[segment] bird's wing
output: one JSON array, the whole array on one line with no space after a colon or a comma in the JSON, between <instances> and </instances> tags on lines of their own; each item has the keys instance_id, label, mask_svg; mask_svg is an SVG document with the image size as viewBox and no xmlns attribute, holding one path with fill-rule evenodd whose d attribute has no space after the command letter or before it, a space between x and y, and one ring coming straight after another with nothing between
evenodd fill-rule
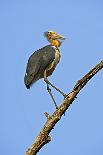
<instances>
[{"instance_id":1,"label":"bird's wing","mask_svg":"<svg viewBox=\"0 0 103 155\"><path fill-rule=\"evenodd\" d=\"M43 69L44 70L50 63L51 65L51 63L55 58L55 49L54 49L50 46L46 46L37 51L32 54L29 59L27 65L27 69L26 70L27 74L32 74L33 73L37 74L37 72L41 69L42 70Z\"/></svg>"},{"instance_id":2,"label":"bird's wing","mask_svg":"<svg viewBox=\"0 0 103 155\"><path fill-rule=\"evenodd\" d=\"M52 48L54 47L52 47L48 45L49 46L46 46L35 52L31 55L28 61L27 65L26 72L24 80L26 86L31 84L35 81L37 81L40 77L40 72L41 74L43 70L45 70L48 65L54 60L55 56L55 49Z\"/></svg>"},{"instance_id":3,"label":"bird's wing","mask_svg":"<svg viewBox=\"0 0 103 155\"><path fill-rule=\"evenodd\" d=\"M55 52L56 52L54 48L51 46L49 45L47 46L43 48L42 47L41 58L42 56L41 61L42 59L41 64L41 70L45 70L54 60L55 58Z\"/></svg>"}]
</instances>

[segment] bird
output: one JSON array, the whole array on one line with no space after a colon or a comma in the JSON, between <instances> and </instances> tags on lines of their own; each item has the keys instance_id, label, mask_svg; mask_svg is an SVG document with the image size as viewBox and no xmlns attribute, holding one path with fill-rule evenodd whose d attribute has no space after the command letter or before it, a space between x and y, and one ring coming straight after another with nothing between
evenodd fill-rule
<instances>
[{"instance_id":1,"label":"bird","mask_svg":"<svg viewBox=\"0 0 103 155\"><path fill-rule=\"evenodd\" d=\"M62 40L65 40L64 36L61 35L53 31L49 30L49 31L44 32L44 36L49 42L49 44L34 52L29 58L27 63L26 72L24 78L24 83L27 89L29 89L32 85L33 84L40 79L42 79L42 77L47 85L47 89L51 97L56 108L57 110L58 108L58 107L54 98L51 91L50 86L55 89L64 96L65 99L66 95L65 93L64 93L54 85L48 80L48 76L52 75L52 74L60 60L61 56L59 47L61 46L62 42Z\"/></svg>"}]
</instances>

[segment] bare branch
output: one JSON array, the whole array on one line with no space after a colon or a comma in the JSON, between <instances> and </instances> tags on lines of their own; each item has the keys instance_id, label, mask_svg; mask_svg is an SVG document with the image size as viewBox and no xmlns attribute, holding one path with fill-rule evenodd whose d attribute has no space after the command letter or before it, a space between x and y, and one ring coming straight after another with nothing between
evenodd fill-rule
<instances>
[{"instance_id":1,"label":"bare branch","mask_svg":"<svg viewBox=\"0 0 103 155\"><path fill-rule=\"evenodd\" d=\"M97 72L103 68L103 61L102 61L98 64L92 69L81 79L77 82L73 89L67 96L63 101L56 111L50 116L46 111L45 113L45 117L46 115L47 120L43 127L39 133L33 144L31 146L26 152L25 155L36 155L37 153L43 146L51 141L51 136L50 138L49 134L56 124L61 118L62 115L66 113L65 112L72 103L76 97L79 92L87 83Z\"/></svg>"}]
</instances>

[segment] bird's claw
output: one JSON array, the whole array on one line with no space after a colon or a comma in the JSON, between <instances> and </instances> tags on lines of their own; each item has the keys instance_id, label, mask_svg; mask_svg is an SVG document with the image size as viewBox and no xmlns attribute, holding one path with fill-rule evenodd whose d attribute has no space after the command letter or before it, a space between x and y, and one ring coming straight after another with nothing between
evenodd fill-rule
<instances>
[{"instance_id":1,"label":"bird's claw","mask_svg":"<svg viewBox=\"0 0 103 155\"><path fill-rule=\"evenodd\" d=\"M68 95L67 94L63 94L64 98L65 99Z\"/></svg>"}]
</instances>

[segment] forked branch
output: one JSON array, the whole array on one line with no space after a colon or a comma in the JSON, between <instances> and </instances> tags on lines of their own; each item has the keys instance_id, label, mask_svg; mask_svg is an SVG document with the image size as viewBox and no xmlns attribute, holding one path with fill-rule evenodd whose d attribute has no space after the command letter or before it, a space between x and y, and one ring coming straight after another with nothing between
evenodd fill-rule
<instances>
[{"instance_id":1,"label":"forked branch","mask_svg":"<svg viewBox=\"0 0 103 155\"><path fill-rule=\"evenodd\" d=\"M77 82L73 89L67 96L63 101L56 111L50 116L46 111L45 113L45 117L46 115L47 120L43 127L39 133L33 144L31 146L26 152L25 155L36 155L39 150L46 144L51 141L51 137L49 135L51 131L59 120L60 120L62 115L66 113L65 112L72 103L81 89L85 86L90 79L99 71L103 68L103 61L102 61L98 64L92 69L82 78Z\"/></svg>"}]
</instances>

